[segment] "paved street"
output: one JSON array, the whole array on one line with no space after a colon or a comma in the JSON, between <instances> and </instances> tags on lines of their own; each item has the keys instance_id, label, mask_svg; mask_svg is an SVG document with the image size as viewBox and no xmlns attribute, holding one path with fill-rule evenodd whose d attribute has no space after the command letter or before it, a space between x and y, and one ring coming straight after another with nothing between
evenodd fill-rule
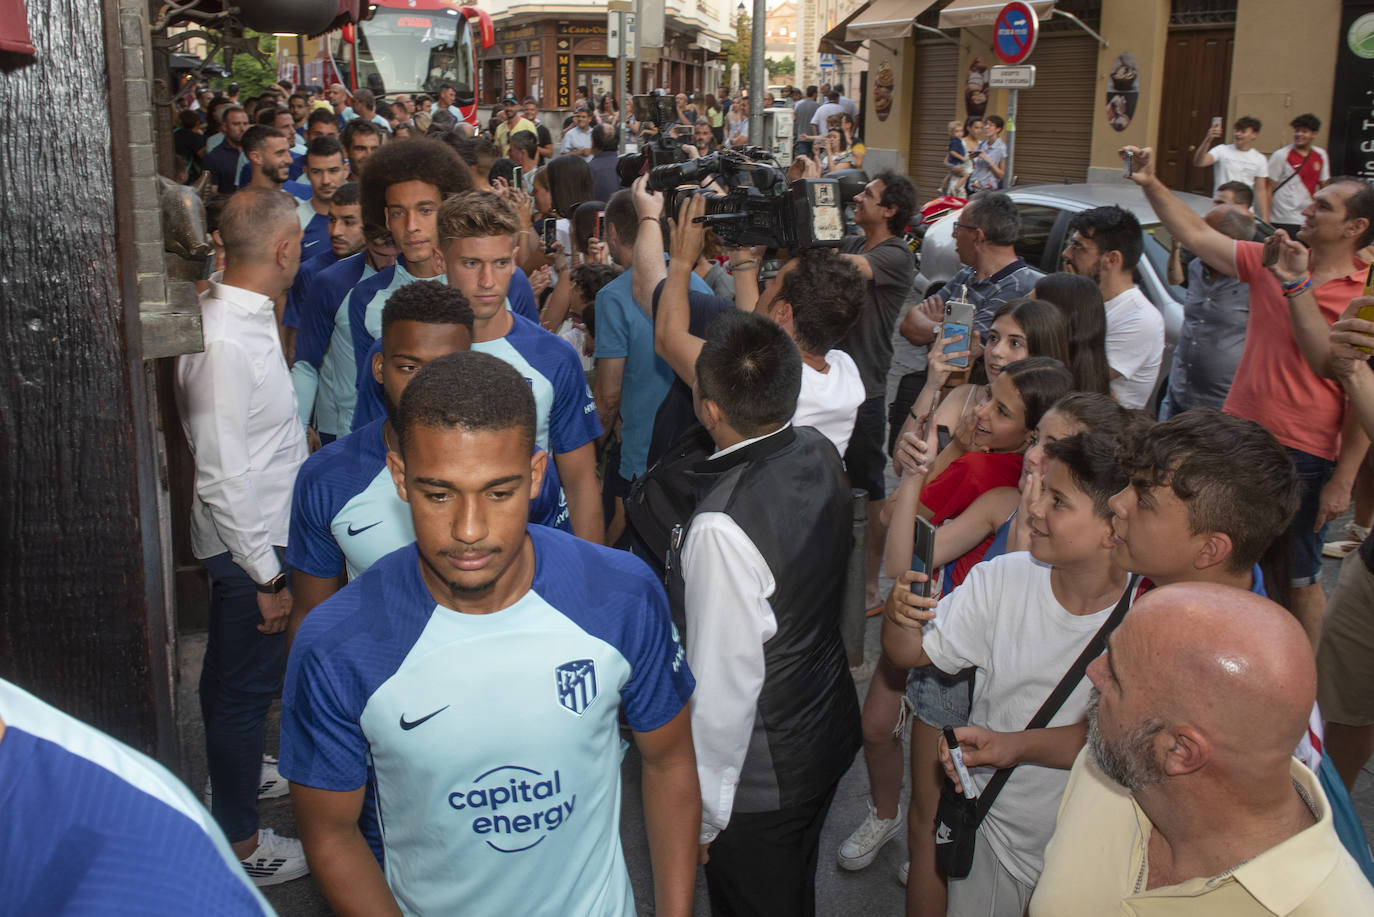
<instances>
[{"instance_id":1,"label":"paved street","mask_svg":"<svg viewBox=\"0 0 1374 917\"><path fill-rule=\"evenodd\" d=\"M817 880L818 914L822 917L901 914L903 898L895 875L905 855L904 842L892 841L868 869L858 873L843 872L835 863L834 854L842 840L860 822L866 813L867 781L860 756L843 779L824 831ZM654 914L649 860L639 797L639 761L632 749L623 766L624 786L622 833L625 854L641 915ZM198 794L205 780L203 737L195 691L203 648L204 634L183 637L180 646L181 667L180 710L190 784ZM331 913L311 879L307 878L266 890L267 897L284 917L309 917ZM1367 832L1374 831L1374 771L1367 767L1356 789L1355 803ZM289 798L263 803L263 823L285 834L296 835ZM878 619L872 618L866 629L867 657L870 664L878 653ZM709 915L704 881L699 874L695 915ZM1328 591L1335 582L1338 561L1326 560L1324 576ZM862 671L859 686L861 696L868 686L867 671ZM269 749L276 750L275 720L269 735ZM1344 532L1347 516L1331 528Z\"/></svg>"}]
</instances>

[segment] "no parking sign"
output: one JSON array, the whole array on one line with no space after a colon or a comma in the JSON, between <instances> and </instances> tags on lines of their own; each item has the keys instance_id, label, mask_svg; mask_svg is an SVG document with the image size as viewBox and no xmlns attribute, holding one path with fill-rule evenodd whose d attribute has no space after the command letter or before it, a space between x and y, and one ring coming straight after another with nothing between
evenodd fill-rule
<instances>
[{"instance_id":1,"label":"no parking sign","mask_svg":"<svg viewBox=\"0 0 1374 917\"><path fill-rule=\"evenodd\" d=\"M993 49L1002 63L1009 65L1019 64L1026 60L1034 49L1038 36L1038 16L1028 4L1019 0L1014 0L1000 10L994 24Z\"/></svg>"}]
</instances>

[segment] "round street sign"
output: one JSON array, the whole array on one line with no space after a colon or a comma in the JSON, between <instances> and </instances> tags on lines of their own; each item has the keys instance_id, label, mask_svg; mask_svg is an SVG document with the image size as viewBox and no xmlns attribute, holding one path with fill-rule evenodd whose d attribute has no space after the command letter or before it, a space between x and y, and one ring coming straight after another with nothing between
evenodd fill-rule
<instances>
[{"instance_id":1,"label":"round street sign","mask_svg":"<svg viewBox=\"0 0 1374 917\"><path fill-rule=\"evenodd\" d=\"M1004 64L1015 65L1024 62L1034 49L1038 36L1038 17L1029 4L1020 0L1014 0L1001 9L995 20L993 45L995 53Z\"/></svg>"}]
</instances>

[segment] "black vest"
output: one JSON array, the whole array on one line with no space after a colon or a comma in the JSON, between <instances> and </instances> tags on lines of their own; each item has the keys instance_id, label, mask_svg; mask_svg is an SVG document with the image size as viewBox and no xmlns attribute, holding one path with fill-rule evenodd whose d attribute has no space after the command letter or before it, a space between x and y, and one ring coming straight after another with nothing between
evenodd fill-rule
<instances>
[{"instance_id":1,"label":"black vest","mask_svg":"<svg viewBox=\"0 0 1374 917\"><path fill-rule=\"evenodd\" d=\"M850 487L834 445L812 427L788 428L719 459L700 462L691 471L706 488L695 513L724 512L743 530L767 563L776 585L770 601L778 632L764 644L766 674L758 702L752 735L735 797L735 811L766 812L799 805L820 796L848 770L862 742L858 701L840 631L846 571L852 540ZM672 539L667 577L675 624L686 634L680 532Z\"/></svg>"}]
</instances>

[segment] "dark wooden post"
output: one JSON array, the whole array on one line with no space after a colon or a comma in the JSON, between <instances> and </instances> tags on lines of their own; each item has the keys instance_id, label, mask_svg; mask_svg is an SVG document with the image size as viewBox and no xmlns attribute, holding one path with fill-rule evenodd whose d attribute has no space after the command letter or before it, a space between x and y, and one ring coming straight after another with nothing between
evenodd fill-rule
<instances>
[{"instance_id":1,"label":"dark wooden post","mask_svg":"<svg viewBox=\"0 0 1374 917\"><path fill-rule=\"evenodd\" d=\"M6 534L0 558L0 674L82 719L175 766L177 753L169 665L170 635L158 510L158 467L141 338L140 304L166 301L152 164L153 120L147 85L146 18L135 4L113 0L27 0L29 23L38 54L34 65L0 76L0 422L0 515Z\"/></svg>"}]
</instances>

